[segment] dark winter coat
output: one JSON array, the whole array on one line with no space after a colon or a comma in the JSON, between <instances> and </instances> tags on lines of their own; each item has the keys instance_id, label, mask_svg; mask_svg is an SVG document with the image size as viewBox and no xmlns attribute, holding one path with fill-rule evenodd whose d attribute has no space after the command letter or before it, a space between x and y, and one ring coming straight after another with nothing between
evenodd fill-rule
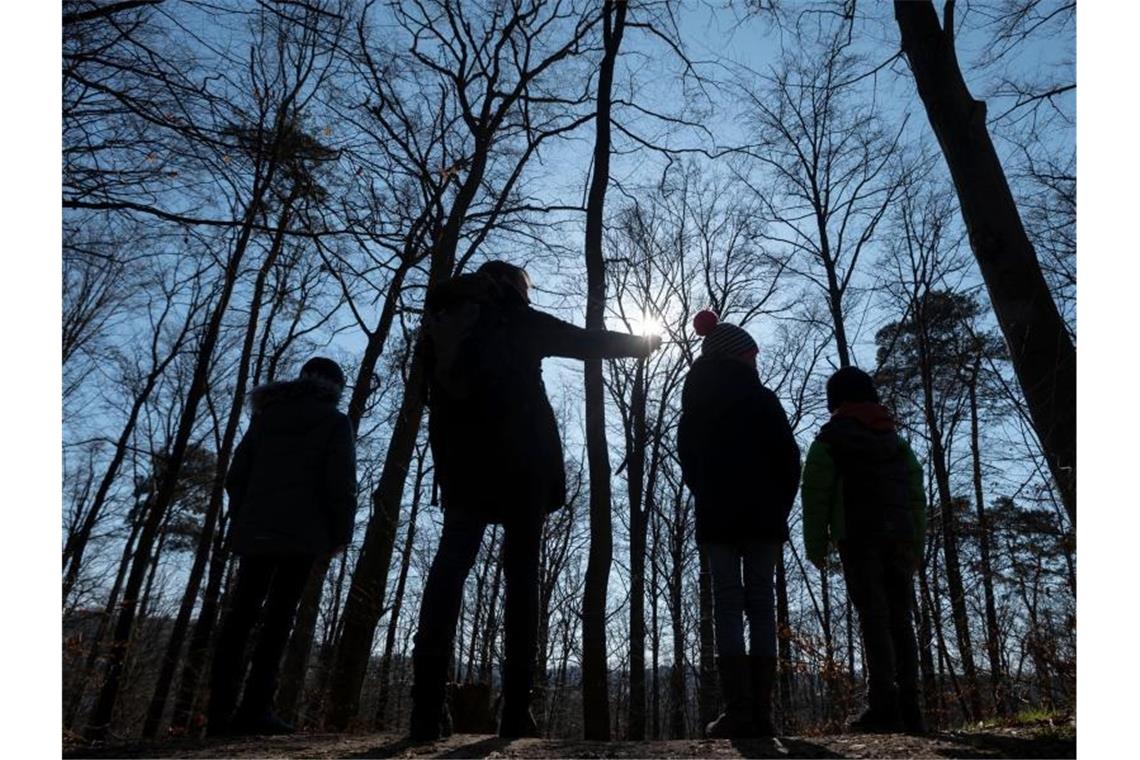
<instances>
[{"instance_id":1,"label":"dark winter coat","mask_svg":"<svg viewBox=\"0 0 1140 760\"><path fill-rule=\"evenodd\" d=\"M239 554L323 554L352 541L356 503L356 477L354 436L349 417L337 410L338 389L317 379L304 379L271 383L254 389L251 394L252 419L249 428L236 449L226 482L233 518L232 549Z\"/></svg>"},{"instance_id":2,"label":"dark winter coat","mask_svg":"<svg viewBox=\"0 0 1140 760\"><path fill-rule=\"evenodd\" d=\"M678 450L684 481L695 498L697 542L730 543L754 541L781 542L788 539L787 518L794 500L800 473L799 449L784 411L775 394L761 383L756 368L732 357L704 356L693 363L682 392L682 413L678 434Z\"/></svg>"},{"instance_id":3,"label":"dark winter coat","mask_svg":"<svg viewBox=\"0 0 1140 760\"><path fill-rule=\"evenodd\" d=\"M804 547L809 559L818 566L826 557L829 541L874 543L888 538L913 544L914 557L921 558L925 541L926 513L922 468L906 441L899 436L889 412L878 403L842 403L823 427L807 453L802 488Z\"/></svg>"},{"instance_id":4,"label":"dark winter coat","mask_svg":"<svg viewBox=\"0 0 1140 760\"><path fill-rule=\"evenodd\" d=\"M428 297L424 348L429 379L429 439L444 509L466 510L490 522L500 522L524 510L554 511L566 503L566 480L560 434L542 377L542 360L546 357L597 359L643 355L645 338L611 331L587 331L523 304L522 299L500 291L485 276L474 274L455 278L436 287ZM447 349L438 324L446 324L449 313L469 313L473 322L458 349Z\"/></svg>"}]
</instances>

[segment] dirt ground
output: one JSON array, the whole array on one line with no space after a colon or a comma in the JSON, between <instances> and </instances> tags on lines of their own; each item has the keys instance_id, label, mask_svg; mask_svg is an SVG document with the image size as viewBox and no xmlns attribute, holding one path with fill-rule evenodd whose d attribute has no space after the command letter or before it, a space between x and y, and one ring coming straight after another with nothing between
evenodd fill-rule
<instances>
[{"instance_id":1,"label":"dirt ground","mask_svg":"<svg viewBox=\"0 0 1140 760\"><path fill-rule=\"evenodd\" d=\"M65 742L63 758L522 758L902 758L1076 758L1076 741L1074 731L1023 727L937 733L927 736L850 734L829 736L747 740L688 740L598 743L594 742L532 739L507 740L492 736L465 734L431 743L412 744L401 737L388 734L354 735L306 734L283 737L251 737L205 740L176 739L144 743L112 743L88 746Z\"/></svg>"}]
</instances>

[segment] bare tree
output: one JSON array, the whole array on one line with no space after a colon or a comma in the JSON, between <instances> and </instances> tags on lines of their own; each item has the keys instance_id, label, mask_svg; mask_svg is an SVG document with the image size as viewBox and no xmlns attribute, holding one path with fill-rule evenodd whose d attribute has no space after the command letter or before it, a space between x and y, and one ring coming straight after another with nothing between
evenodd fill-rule
<instances>
[{"instance_id":1,"label":"bare tree","mask_svg":"<svg viewBox=\"0 0 1140 760\"><path fill-rule=\"evenodd\" d=\"M1027 235L1003 169L986 128L986 105L972 97L959 68L954 42L954 0L947 0L941 25L933 2L895 2L895 11L902 42L919 93L950 170L971 243L1037 432L1071 520L1076 521L1076 350L1045 281L1033 244Z\"/></svg>"}]
</instances>

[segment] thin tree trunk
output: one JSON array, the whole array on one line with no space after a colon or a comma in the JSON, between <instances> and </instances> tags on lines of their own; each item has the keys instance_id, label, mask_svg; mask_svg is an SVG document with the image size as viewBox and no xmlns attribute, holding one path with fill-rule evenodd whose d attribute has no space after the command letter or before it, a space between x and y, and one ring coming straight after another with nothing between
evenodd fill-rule
<instances>
[{"instance_id":1,"label":"thin tree trunk","mask_svg":"<svg viewBox=\"0 0 1140 760\"><path fill-rule=\"evenodd\" d=\"M647 532L646 513L643 507L646 436L646 397L647 393L646 360L642 358L636 361L635 380L631 401L632 417L632 447L628 454L627 477L629 496L630 539L629 544L630 585L629 656L630 677L629 696L630 700L628 738L635 741L644 740L646 731L645 658L645 558Z\"/></svg>"},{"instance_id":2,"label":"thin tree trunk","mask_svg":"<svg viewBox=\"0 0 1140 760\"><path fill-rule=\"evenodd\" d=\"M62 598L66 602L78 578L85 550L100 515L108 494L126 454L130 439L134 432L138 417L151 394L161 373L178 352L173 350L163 363L148 374L143 387L135 398L122 431L116 443L115 452L101 480L92 503L88 509L79 528L70 536L63 552L63 562L66 572L63 582Z\"/></svg>"},{"instance_id":3,"label":"thin tree trunk","mask_svg":"<svg viewBox=\"0 0 1140 760\"><path fill-rule=\"evenodd\" d=\"M585 396L586 442L589 473L590 542L582 605L582 639L583 717L584 733L587 740L608 741L610 737L606 629L606 601L612 555L610 468L605 429L605 400L601 360L594 359L585 361ZM609 181L612 82L615 63L625 26L627 3L605 0L602 12L604 54L600 65L595 123L596 135L593 157L593 173L587 201L585 243L587 278L587 301L585 327L589 330L604 330L605 290L605 266L602 248L604 204Z\"/></svg>"},{"instance_id":4,"label":"thin tree trunk","mask_svg":"<svg viewBox=\"0 0 1140 760\"><path fill-rule=\"evenodd\" d=\"M492 673L495 645L499 621L497 613L498 602L503 576L503 565L500 553L495 551L493 542L491 557L495 564L495 572L489 596L489 602L487 615L485 623L479 671L479 682L489 684L493 682Z\"/></svg>"},{"instance_id":5,"label":"thin tree trunk","mask_svg":"<svg viewBox=\"0 0 1140 760\"><path fill-rule=\"evenodd\" d=\"M215 532L206 588L199 613L192 630L185 663L181 675L172 718L172 727L178 730L188 730L199 723L204 724L204 715L200 721L195 721L195 703L199 696L200 687L208 658L210 644L220 609L222 592L229 556L225 548L226 525L224 520Z\"/></svg>"},{"instance_id":6,"label":"thin tree trunk","mask_svg":"<svg viewBox=\"0 0 1140 760\"><path fill-rule=\"evenodd\" d=\"M491 544L483 559L476 583L467 653L465 659L464 682L471 683L475 681L476 653L480 630L483 624L486 599L487 576L494 561L494 540L497 536L493 535ZM457 669L457 682L460 674Z\"/></svg>"},{"instance_id":7,"label":"thin tree trunk","mask_svg":"<svg viewBox=\"0 0 1140 760\"><path fill-rule=\"evenodd\" d=\"M283 660L276 705L284 719L301 722L301 708L309 661L313 646L324 586L324 581L331 563L331 557L323 557L316 562L309 576L299 604L294 626Z\"/></svg>"},{"instance_id":8,"label":"thin tree trunk","mask_svg":"<svg viewBox=\"0 0 1140 760\"><path fill-rule=\"evenodd\" d=\"M919 610L919 640L918 645L923 694L925 700L928 717L938 702L938 691L931 648L933 635L929 608L925 602L929 594L925 577L925 573L920 571L919 576L921 603L915 604L915 608Z\"/></svg>"},{"instance_id":9,"label":"thin tree trunk","mask_svg":"<svg viewBox=\"0 0 1140 760\"><path fill-rule=\"evenodd\" d=\"M933 2L895 1L895 12L903 49L913 72L918 91L950 171L972 247L1011 356L1012 363L1027 402L1034 427L1070 518L1076 525L1076 351L1043 276L1034 248L1026 233L1002 166L987 130L985 104L973 98L963 78L954 47L954 0L945 3L945 22L941 27Z\"/></svg>"},{"instance_id":10,"label":"thin tree trunk","mask_svg":"<svg viewBox=\"0 0 1140 760\"><path fill-rule=\"evenodd\" d=\"M651 738L656 740L661 738L660 687L659 676L660 641L661 635L658 613L660 581L659 576L659 539L658 520L653 519L651 512L650 517L653 521L653 537L650 561L651 571L650 593L651 669L652 674L651 689Z\"/></svg>"},{"instance_id":11,"label":"thin tree trunk","mask_svg":"<svg viewBox=\"0 0 1140 760\"><path fill-rule=\"evenodd\" d=\"M716 717L717 711L718 679L719 675L716 665L714 634L712 586L711 573L707 557L703 551L698 548L699 575L698 579L699 607L699 646L700 658L699 669L700 683L698 691L698 734L702 736L706 725Z\"/></svg>"},{"instance_id":12,"label":"thin tree trunk","mask_svg":"<svg viewBox=\"0 0 1140 760\"><path fill-rule=\"evenodd\" d=\"M408 524L401 559L401 564L390 615L380 667L379 688L377 707L373 723L374 730L381 731L387 727L386 713L391 691L391 665L406 586L416 535L416 522L422 497L421 493L425 476L426 449L421 449L417 454L417 467L412 496L412 502L408 517Z\"/></svg>"},{"instance_id":13,"label":"thin tree trunk","mask_svg":"<svg viewBox=\"0 0 1140 760\"><path fill-rule=\"evenodd\" d=\"M920 308L915 314L920 323L919 336L919 367L923 387L924 415L930 438L930 452L940 504L941 524L947 588L958 647L961 656L966 685L967 719L979 719L982 713L976 668L973 659L973 653L964 586L961 573L956 522L943 436L935 408L932 371L930 365Z\"/></svg>"},{"instance_id":14,"label":"thin tree trunk","mask_svg":"<svg viewBox=\"0 0 1140 760\"><path fill-rule=\"evenodd\" d=\"M776 575L777 633L779 675L778 680L779 709L784 730L790 733L793 713L792 705L791 660L792 662L790 616L788 603L787 578L783 546L781 545L777 560Z\"/></svg>"},{"instance_id":15,"label":"thin tree trunk","mask_svg":"<svg viewBox=\"0 0 1140 760\"><path fill-rule=\"evenodd\" d=\"M979 547L986 616L986 642L990 668L991 691L995 712L1004 716L1007 712L1000 648L1000 636L997 619L989 537L989 528L984 506L977 396L977 388L980 359L975 365L968 381L971 424L971 447L974 491L978 522Z\"/></svg>"},{"instance_id":16,"label":"thin tree trunk","mask_svg":"<svg viewBox=\"0 0 1140 760\"><path fill-rule=\"evenodd\" d=\"M130 532L125 543L114 581L105 607L96 631L93 636L87 657L64 717L64 726L74 729L87 685L94 676L103 641L114 617L123 583L134 549L135 542L141 529L146 511L144 506L130 527Z\"/></svg>"}]
</instances>

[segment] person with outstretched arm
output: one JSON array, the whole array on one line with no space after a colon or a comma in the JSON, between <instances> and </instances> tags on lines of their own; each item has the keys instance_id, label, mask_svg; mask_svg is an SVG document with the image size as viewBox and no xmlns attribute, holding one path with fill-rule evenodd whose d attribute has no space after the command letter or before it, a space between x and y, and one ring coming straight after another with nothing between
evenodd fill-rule
<instances>
[{"instance_id":1,"label":"person with outstretched arm","mask_svg":"<svg viewBox=\"0 0 1140 760\"><path fill-rule=\"evenodd\" d=\"M805 462L802 490L804 548L810 562L824 569L831 543L838 548L849 595L858 613L864 642L864 666L868 683L867 708L849 727L863 732L926 731L918 688L918 656L912 616L914 574L922 560L926 531L926 512L922 468L906 441L898 434L894 420L881 402L871 376L853 366L836 371L826 385L827 406L831 416L811 445Z\"/></svg>"},{"instance_id":2,"label":"person with outstretched arm","mask_svg":"<svg viewBox=\"0 0 1140 760\"><path fill-rule=\"evenodd\" d=\"M777 654L774 573L783 542L788 539L787 518L793 504L800 474L799 449L785 413L776 395L761 382L757 367L758 346L748 332L736 325L720 321L715 313L705 310L694 317L695 332L703 336L701 356L693 364L682 390L682 412L678 434L678 450L684 481L694 496L697 540L706 555L711 574L717 661L726 710L705 728L709 738L743 738L774 735L772 695L777 667ZM745 615L749 623L747 650L744 633Z\"/></svg>"},{"instance_id":3,"label":"person with outstretched arm","mask_svg":"<svg viewBox=\"0 0 1140 760\"><path fill-rule=\"evenodd\" d=\"M348 416L336 409L346 382L341 368L331 359L316 357L305 363L297 380L273 382L254 388L250 395L252 416L249 428L237 446L226 480L232 524L230 548L239 558L236 581L213 656L207 729L210 735L292 733L294 729L272 711L280 662L303 590L317 559L344 551L352 541L356 508L356 473L354 432ZM260 628L239 708L237 702L247 664L244 654L246 642L260 622Z\"/></svg>"},{"instance_id":4,"label":"person with outstretched arm","mask_svg":"<svg viewBox=\"0 0 1140 760\"><path fill-rule=\"evenodd\" d=\"M442 535L425 584L414 642L411 738L428 741L450 733L450 718L445 704L446 684L464 583L474 563L488 524L504 526L503 565L506 587L500 737L537 736L537 727L529 706L537 644L539 559L544 517L566 503L566 480L560 436L542 379L542 359L553 356L587 359L647 356L661 340L614 332L585 330L530 307L530 279L524 269L502 261L489 261L473 273L455 277L432 288L425 302L423 348L428 377L429 439L444 515Z\"/></svg>"}]
</instances>

